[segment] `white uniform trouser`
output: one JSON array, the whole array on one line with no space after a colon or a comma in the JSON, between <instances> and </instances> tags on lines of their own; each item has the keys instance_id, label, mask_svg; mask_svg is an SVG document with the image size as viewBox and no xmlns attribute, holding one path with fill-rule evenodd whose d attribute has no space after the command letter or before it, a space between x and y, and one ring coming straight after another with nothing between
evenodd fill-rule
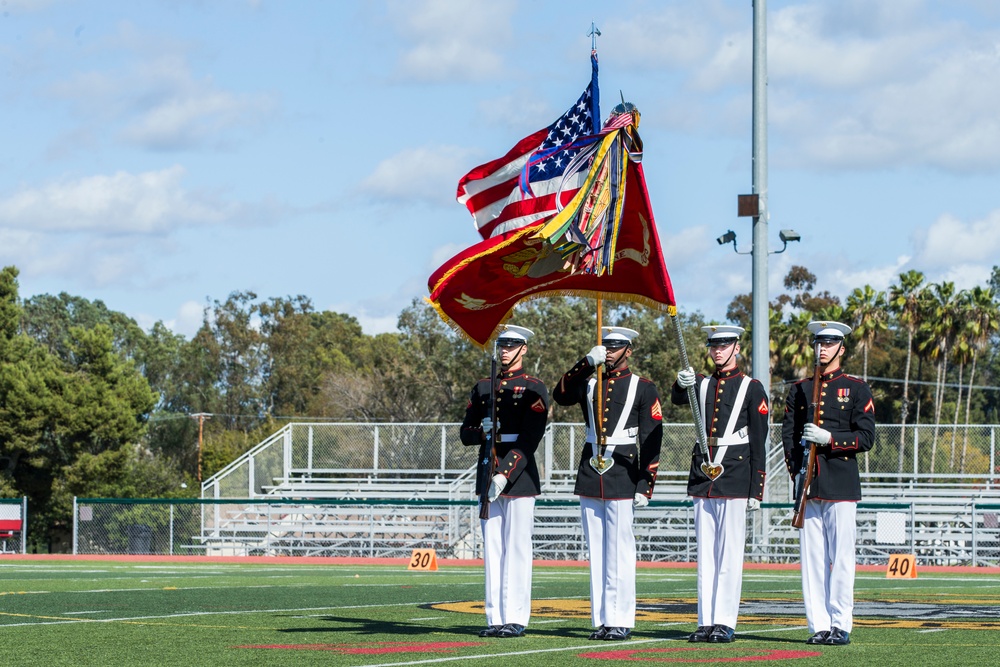
<instances>
[{"instance_id":1,"label":"white uniform trouser","mask_svg":"<svg viewBox=\"0 0 1000 667\"><path fill-rule=\"evenodd\" d=\"M856 523L857 504L853 502L831 502L811 500L806 502L804 524L800 532L800 543L802 587L809 632L828 631L834 626L849 633L852 629L854 598Z\"/></svg>"},{"instance_id":2,"label":"white uniform trouser","mask_svg":"<svg viewBox=\"0 0 1000 667\"><path fill-rule=\"evenodd\" d=\"M503 625L511 623L527 626L530 618L533 547L533 512L535 504L535 497L501 497L489 503L489 518L481 521L484 544L485 588L485 612L488 625Z\"/></svg>"},{"instance_id":3,"label":"white uniform trouser","mask_svg":"<svg viewBox=\"0 0 1000 667\"><path fill-rule=\"evenodd\" d=\"M607 500L585 497L580 497L581 513L585 537L589 553L592 621L593 626L634 628L635 622L636 593L635 586L637 557L633 529L633 500Z\"/></svg>"},{"instance_id":4,"label":"white uniform trouser","mask_svg":"<svg viewBox=\"0 0 1000 667\"><path fill-rule=\"evenodd\" d=\"M698 626L724 625L736 629L742 586L743 562L745 549L747 498L713 498L693 497L695 526L697 545Z\"/></svg>"}]
</instances>

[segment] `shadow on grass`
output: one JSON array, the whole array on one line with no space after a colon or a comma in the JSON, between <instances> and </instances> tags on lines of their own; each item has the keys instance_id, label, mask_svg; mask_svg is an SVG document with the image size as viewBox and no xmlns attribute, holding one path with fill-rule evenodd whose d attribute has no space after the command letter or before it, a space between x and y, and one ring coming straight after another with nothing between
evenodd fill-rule
<instances>
[{"instance_id":1,"label":"shadow on grass","mask_svg":"<svg viewBox=\"0 0 1000 667\"><path fill-rule=\"evenodd\" d=\"M411 623L403 621L395 621L368 619L362 619L351 617L340 617L329 615L319 617L315 620L323 622L339 624L334 627L286 628L278 631L285 633L345 633L355 635L377 635L388 634L406 636L425 635L432 632L451 631L459 630L459 628L435 628L426 624Z\"/></svg>"},{"instance_id":2,"label":"shadow on grass","mask_svg":"<svg viewBox=\"0 0 1000 667\"><path fill-rule=\"evenodd\" d=\"M285 628L278 631L284 633L325 633L370 636L384 635L405 636L417 636L441 633L445 633L463 637L477 637L485 625L458 624L443 626L435 626L425 622L421 623L375 619L365 619L328 615L317 617L318 621L337 625L299 628ZM588 627L553 627L546 625L529 626L525 633L525 637L559 638L586 641L594 630ZM663 638L668 639L686 639L689 633L675 631L657 632L641 631L632 636L637 639ZM620 642L605 642L595 641L595 646L616 644ZM507 642L505 639L494 638L489 641Z\"/></svg>"},{"instance_id":3,"label":"shadow on grass","mask_svg":"<svg viewBox=\"0 0 1000 667\"><path fill-rule=\"evenodd\" d=\"M804 647L807 636L799 637L778 637L770 634L766 635L755 635L751 633L736 633L736 642L743 640L750 641L758 641L770 643L802 644Z\"/></svg>"}]
</instances>

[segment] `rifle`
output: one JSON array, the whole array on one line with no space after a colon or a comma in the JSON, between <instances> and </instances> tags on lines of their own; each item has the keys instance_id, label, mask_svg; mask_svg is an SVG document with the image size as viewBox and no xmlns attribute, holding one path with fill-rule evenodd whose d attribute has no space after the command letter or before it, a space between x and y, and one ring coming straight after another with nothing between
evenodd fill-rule
<instances>
[{"instance_id":1,"label":"rifle","mask_svg":"<svg viewBox=\"0 0 1000 667\"><path fill-rule=\"evenodd\" d=\"M810 443L809 452L800 471L796 476L795 493L795 507L792 522L794 528L800 529L804 527L805 509L809 487L813 481L816 459L816 453L817 447L816 443ZM818 425L821 372L820 355L820 346L817 342L814 350L815 358L812 399L813 417L813 423Z\"/></svg>"},{"instance_id":2,"label":"rifle","mask_svg":"<svg viewBox=\"0 0 1000 667\"><path fill-rule=\"evenodd\" d=\"M490 405L489 414L492 424L491 431L487 436L486 442L481 446L480 453L481 464L485 466L486 474L480 496L480 519L485 520L489 518L489 494L495 469L497 432L498 428L495 416L496 412L497 392L498 354L497 347L495 344L491 361L490 380Z\"/></svg>"},{"instance_id":3,"label":"rifle","mask_svg":"<svg viewBox=\"0 0 1000 667\"><path fill-rule=\"evenodd\" d=\"M703 458L702 471L712 480L716 479L723 471L721 464L717 466L712 466L707 441L706 443L707 432L704 424L694 385L686 389L688 400L696 430L696 441ZM675 315L671 315L680 351L682 367L686 369L690 366L688 359L685 342Z\"/></svg>"}]
</instances>

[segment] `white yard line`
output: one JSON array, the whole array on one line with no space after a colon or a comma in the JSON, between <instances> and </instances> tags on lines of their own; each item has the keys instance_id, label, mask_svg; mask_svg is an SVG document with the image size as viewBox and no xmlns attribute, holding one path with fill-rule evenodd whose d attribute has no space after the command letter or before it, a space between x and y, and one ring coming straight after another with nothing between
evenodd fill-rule
<instances>
[{"instance_id":1,"label":"white yard line","mask_svg":"<svg viewBox=\"0 0 1000 667\"><path fill-rule=\"evenodd\" d=\"M0 624L0 630L13 627L55 625L79 623L96 623L137 622L178 618L213 616L220 615L286 613L299 613L311 611L320 611L412 606L423 604L444 604L462 602L461 600L447 600L425 603L408 602L402 603L332 606L250 610L185 612L181 613L147 616L121 617L106 619L73 619L40 621L25 623ZM12 614L8 612L0 612L0 618L14 616L30 617L38 615L24 614Z\"/></svg>"},{"instance_id":2,"label":"white yard line","mask_svg":"<svg viewBox=\"0 0 1000 667\"><path fill-rule=\"evenodd\" d=\"M629 647L653 643L679 641L686 642L686 638L658 638L654 639L631 640L624 642L591 642L587 644L567 647L488 654L456 656L400 662L367 664L358 667L400 667L410 665L435 664L448 662L478 660L487 658L500 657L523 656L557 652L580 651L598 651L600 646L603 650L625 649ZM773 632L782 632L788 630L801 630L803 627L790 627L759 631L754 633Z\"/></svg>"}]
</instances>

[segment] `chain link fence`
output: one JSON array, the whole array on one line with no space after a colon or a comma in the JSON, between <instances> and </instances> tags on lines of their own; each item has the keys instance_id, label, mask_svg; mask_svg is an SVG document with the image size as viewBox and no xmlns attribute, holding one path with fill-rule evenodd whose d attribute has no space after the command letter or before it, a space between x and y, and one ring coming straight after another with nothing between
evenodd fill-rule
<instances>
[{"instance_id":1,"label":"chain link fence","mask_svg":"<svg viewBox=\"0 0 1000 667\"><path fill-rule=\"evenodd\" d=\"M76 499L74 505L74 554L156 554L230 556L290 556L409 557L413 549L435 549L441 558L482 558L476 501L416 500L387 501L255 499L230 500ZM1000 566L1000 503L969 503L951 506L938 503L861 503L858 509L857 553L859 564L882 564L893 553L915 553L918 564ZM693 562L697 557L691 501L655 501L636 511L635 527L639 560ZM587 560L577 500L541 500L535 504L534 557L545 560ZM747 561L779 563L798 561L798 531L791 527L792 505L764 502L761 511L748 514Z\"/></svg>"}]
</instances>

